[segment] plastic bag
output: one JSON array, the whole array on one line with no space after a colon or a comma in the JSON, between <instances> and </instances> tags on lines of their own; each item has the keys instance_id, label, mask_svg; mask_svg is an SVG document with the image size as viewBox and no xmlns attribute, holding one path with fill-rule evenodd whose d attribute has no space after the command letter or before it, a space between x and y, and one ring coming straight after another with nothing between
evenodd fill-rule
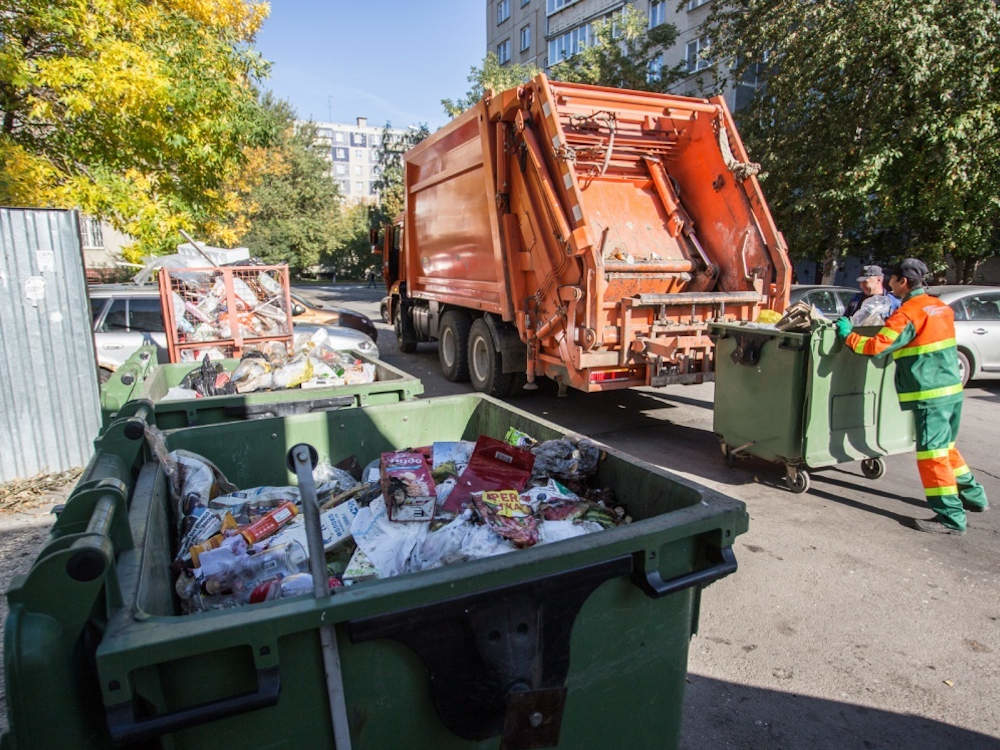
<instances>
[{"instance_id":1,"label":"plastic bag","mask_svg":"<svg viewBox=\"0 0 1000 750\"><path fill-rule=\"evenodd\" d=\"M272 388L291 388L311 379L313 372L313 368L308 356L298 355L277 369L272 374Z\"/></svg>"},{"instance_id":2,"label":"plastic bag","mask_svg":"<svg viewBox=\"0 0 1000 750\"><path fill-rule=\"evenodd\" d=\"M511 552L517 549L512 543L498 535L485 525L474 525L462 542L461 553L466 560L481 559Z\"/></svg>"},{"instance_id":3,"label":"plastic bag","mask_svg":"<svg viewBox=\"0 0 1000 750\"><path fill-rule=\"evenodd\" d=\"M237 393L247 393L270 388L273 382L272 370L271 365L266 355L257 351L251 351L243 355L240 362L231 374L230 381Z\"/></svg>"},{"instance_id":4,"label":"plastic bag","mask_svg":"<svg viewBox=\"0 0 1000 750\"><path fill-rule=\"evenodd\" d=\"M367 507L360 509L351 526L351 533L355 541L375 567L379 577L390 577L405 572L407 563L414 548L428 534L428 523L402 523L389 520L384 499L380 495Z\"/></svg>"},{"instance_id":5,"label":"plastic bag","mask_svg":"<svg viewBox=\"0 0 1000 750\"><path fill-rule=\"evenodd\" d=\"M448 524L435 531L428 533L419 544L415 545L407 566L409 572L427 570L462 561L466 559L462 551L463 542L475 526L471 521L473 514L471 510L465 510Z\"/></svg>"},{"instance_id":6,"label":"plastic bag","mask_svg":"<svg viewBox=\"0 0 1000 750\"><path fill-rule=\"evenodd\" d=\"M539 523L539 544L551 543L603 530L602 526L596 522L586 521L575 522L566 520L562 521L546 521Z\"/></svg>"},{"instance_id":7,"label":"plastic bag","mask_svg":"<svg viewBox=\"0 0 1000 750\"><path fill-rule=\"evenodd\" d=\"M317 464L312 473L317 487L317 495L337 495L357 486L361 483L353 477L349 472L334 466L327 462L322 461Z\"/></svg>"},{"instance_id":8,"label":"plastic bag","mask_svg":"<svg viewBox=\"0 0 1000 750\"><path fill-rule=\"evenodd\" d=\"M504 489L523 490L532 472L532 467L536 460L532 452L514 447L501 441L485 436L480 436L466 468L458 478L455 489L449 494L442 507L447 511L457 513L462 509L463 505L471 501L472 493L484 490L499 490Z\"/></svg>"},{"instance_id":9,"label":"plastic bag","mask_svg":"<svg viewBox=\"0 0 1000 750\"><path fill-rule=\"evenodd\" d=\"M888 297L884 295L872 295L863 300L858 310L851 318L852 324L857 327L872 326L882 326L891 313L891 303Z\"/></svg>"},{"instance_id":10,"label":"plastic bag","mask_svg":"<svg viewBox=\"0 0 1000 750\"><path fill-rule=\"evenodd\" d=\"M161 401L182 400L195 399L201 395L196 390L175 386L168 389Z\"/></svg>"},{"instance_id":11,"label":"plastic bag","mask_svg":"<svg viewBox=\"0 0 1000 750\"><path fill-rule=\"evenodd\" d=\"M596 444L585 438L575 442L567 437L541 442L530 449L534 457L532 477L538 481L553 477L563 480L583 479L594 474L601 456L601 450Z\"/></svg>"}]
</instances>

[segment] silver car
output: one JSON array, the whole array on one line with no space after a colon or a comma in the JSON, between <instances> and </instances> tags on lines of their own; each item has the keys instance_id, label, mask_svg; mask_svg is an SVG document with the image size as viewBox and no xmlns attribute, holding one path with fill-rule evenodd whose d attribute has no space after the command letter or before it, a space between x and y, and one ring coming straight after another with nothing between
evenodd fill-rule
<instances>
[{"instance_id":1,"label":"silver car","mask_svg":"<svg viewBox=\"0 0 1000 750\"><path fill-rule=\"evenodd\" d=\"M110 284L89 286L89 294L93 318L93 329L101 383L106 381L110 374L123 364L136 349L148 344L156 344L159 363L169 362L166 338L158 286L149 285ZM312 333L321 327L326 329L331 346L342 351L356 351L371 357L378 357L378 348L370 337L354 329L340 326L295 325L295 333Z\"/></svg>"},{"instance_id":2,"label":"silver car","mask_svg":"<svg viewBox=\"0 0 1000 750\"><path fill-rule=\"evenodd\" d=\"M790 304L801 301L814 306L828 319L834 320L842 316L851 299L860 292L860 288L853 288L829 285L792 285L790 293Z\"/></svg>"},{"instance_id":3,"label":"silver car","mask_svg":"<svg viewBox=\"0 0 1000 750\"><path fill-rule=\"evenodd\" d=\"M956 335L963 384L974 379L1000 379L1000 287L990 286L947 285L929 287L927 291L949 305L954 310Z\"/></svg>"}]
</instances>

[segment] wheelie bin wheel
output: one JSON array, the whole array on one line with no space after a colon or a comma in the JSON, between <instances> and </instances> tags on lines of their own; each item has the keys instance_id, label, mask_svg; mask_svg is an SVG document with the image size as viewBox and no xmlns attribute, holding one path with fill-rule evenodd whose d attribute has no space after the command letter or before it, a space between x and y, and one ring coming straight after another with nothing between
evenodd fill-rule
<instances>
[{"instance_id":1,"label":"wheelie bin wheel","mask_svg":"<svg viewBox=\"0 0 1000 750\"><path fill-rule=\"evenodd\" d=\"M802 468L786 474L785 481L787 486L790 491L796 494L801 494L807 492L810 488L810 478L808 472Z\"/></svg>"},{"instance_id":2,"label":"wheelie bin wheel","mask_svg":"<svg viewBox=\"0 0 1000 750\"><path fill-rule=\"evenodd\" d=\"M871 459L866 459L861 462L861 469L864 476L869 479L880 479L885 473L886 469L884 460L880 458L873 458Z\"/></svg>"}]
</instances>

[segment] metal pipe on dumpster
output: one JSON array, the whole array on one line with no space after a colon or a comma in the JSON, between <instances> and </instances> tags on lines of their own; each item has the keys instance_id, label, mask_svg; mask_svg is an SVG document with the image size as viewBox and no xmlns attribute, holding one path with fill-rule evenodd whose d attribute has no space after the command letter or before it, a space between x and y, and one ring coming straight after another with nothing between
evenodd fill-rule
<instances>
[{"instance_id":1,"label":"metal pipe on dumpster","mask_svg":"<svg viewBox=\"0 0 1000 750\"><path fill-rule=\"evenodd\" d=\"M310 571L313 579L314 595L318 600L329 595L328 575L326 565L318 503L312 471L319 458L315 448L305 442L292 447L288 455L288 463L297 476L308 545ZM337 750L350 750L351 744L339 652L335 630L333 624L326 624L319 627L333 732Z\"/></svg>"}]
</instances>

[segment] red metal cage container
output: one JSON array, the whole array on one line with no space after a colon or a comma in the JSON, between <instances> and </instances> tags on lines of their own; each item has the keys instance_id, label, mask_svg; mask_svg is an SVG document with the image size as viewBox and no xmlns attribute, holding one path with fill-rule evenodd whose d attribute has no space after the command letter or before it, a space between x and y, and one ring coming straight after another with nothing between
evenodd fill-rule
<instances>
[{"instance_id":1,"label":"red metal cage container","mask_svg":"<svg viewBox=\"0 0 1000 750\"><path fill-rule=\"evenodd\" d=\"M159 282L170 362L197 361L207 354L212 358L241 357L246 350L261 349L273 341L290 348L292 337L292 325L288 266L282 265L202 268L160 269Z\"/></svg>"}]
</instances>

